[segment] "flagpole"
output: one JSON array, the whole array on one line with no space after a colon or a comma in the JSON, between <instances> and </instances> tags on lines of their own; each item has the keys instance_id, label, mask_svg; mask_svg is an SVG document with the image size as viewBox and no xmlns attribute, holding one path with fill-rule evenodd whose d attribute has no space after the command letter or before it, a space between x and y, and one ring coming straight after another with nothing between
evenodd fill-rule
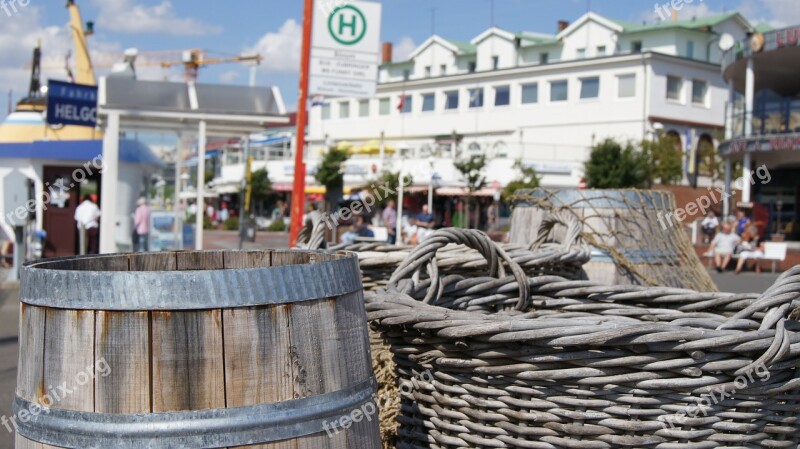
<instances>
[{"instance_id":1,"label":"flagpole","mask_svg":"<svg viewBox=\"0 0 800 449\"><path fill-rule=\"evenodd\" d=\"M313 0L305 0L303 23L303 35L299 89L299 98L297 108L297 117L295 163L291 214L290 237L289 243L290 247L294 247L302 225L302 221L305 205L305 183L306 167L304 161L305 137L307 117L307 108L312 29L313 11Z\"/></svg>"}]
</instances>

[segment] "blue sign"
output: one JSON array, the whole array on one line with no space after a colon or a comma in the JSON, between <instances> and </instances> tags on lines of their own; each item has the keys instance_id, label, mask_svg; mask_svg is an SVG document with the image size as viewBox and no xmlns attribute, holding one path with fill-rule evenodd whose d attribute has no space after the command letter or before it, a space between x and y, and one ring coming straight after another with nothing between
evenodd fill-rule
<instances>
[{"instance_id":1,"label":"blue sign","mask_svg":"<svg viewBox=\"0 0 800 449\"><path fill-rule=\"evenodd\" d=\"M71 125L95 127L97 123L97 103L98 91L96 86L91 86L57 81L49 80L48 85L47 108L47 123L51 125Z\"/></svg>"}]
</instances>

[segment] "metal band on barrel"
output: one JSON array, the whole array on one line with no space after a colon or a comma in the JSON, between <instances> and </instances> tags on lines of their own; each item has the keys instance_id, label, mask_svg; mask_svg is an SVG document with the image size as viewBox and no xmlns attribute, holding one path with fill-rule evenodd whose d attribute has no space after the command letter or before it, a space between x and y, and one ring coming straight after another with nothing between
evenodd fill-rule
<instances>
[{"instance_id":1,"label":"metal band on barrel","mask_svg":"<svg viewBox=\"0 0 800 449\"><path fill-rule=\"evenodd\" d=\"M362 289L357 257L353 255L338 259L307 264L243 269L224 269L189 271L86 271L47 269L49 261L30 264L23 267L20 295L20 301L29 305L68 309L91 310L197 310L285 304L345 295Z\"/></svg>"},{"instance_id":2,"label":"metal band on barrel","mask_svg":"<svg viewBox=\"0 0 800 449\"><path fill-rule=\"evenodd\" d=\"M150 448L173 449L191 447L216 448L273 442L336 430L331 423L372 401L376 386L373 378L352 387L326 394L282 402L255 406L195 411L143 414L108 414L55 409L46 409L35 415L31 413L29 419L16 419L19 434L31 440L60 447L96 449L143 449ZM38 406L17 396L12 407L16 417L23 410L42 409ZM362 413L362 419L377 419L377 416L366 416Z\"/></svg>"}]
</instances>

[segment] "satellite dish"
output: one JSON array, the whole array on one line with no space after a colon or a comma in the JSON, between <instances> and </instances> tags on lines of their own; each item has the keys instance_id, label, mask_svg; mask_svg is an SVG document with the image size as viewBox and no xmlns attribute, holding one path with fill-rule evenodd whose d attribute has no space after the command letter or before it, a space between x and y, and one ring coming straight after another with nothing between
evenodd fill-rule
<instances>
[{"instance_id":1,"label":"satellite dish","mask_svg":"<svg viewBox=\"0 0 800 449\"><path fill-rule=\"evenodd\" d=\"M720 38L718 44L719 48L722 52L726 52L733 48L735 44L735 40L733 36L728 33L724 33Z\"/></svg>"}]
</instances>

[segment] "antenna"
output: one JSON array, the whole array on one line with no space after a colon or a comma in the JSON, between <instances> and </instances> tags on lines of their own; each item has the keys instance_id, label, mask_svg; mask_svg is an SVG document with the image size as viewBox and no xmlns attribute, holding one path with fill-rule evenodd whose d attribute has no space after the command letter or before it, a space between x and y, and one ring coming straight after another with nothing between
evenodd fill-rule
<instances>
[{"instance_id":1,"label":"antenna","mask_svg":"<svg viewBox=\"0 0 800 449\"><path fill-rule=\"evenodd\" d=\"M431 36L434 36L436 33L436 13L437 9L438 8L435 7L431 8Z\"/></svg>"},{"instance_id":2,"label":"antenna","mask_svg":"<svg viewBox=\"0 0 800 449\"><path fill-rule=\"evenodd\" d=\"M491 27L494 27L496 23L495 20L495 0L490 0L490 15Z\"/></svg>"}]
</instances>

